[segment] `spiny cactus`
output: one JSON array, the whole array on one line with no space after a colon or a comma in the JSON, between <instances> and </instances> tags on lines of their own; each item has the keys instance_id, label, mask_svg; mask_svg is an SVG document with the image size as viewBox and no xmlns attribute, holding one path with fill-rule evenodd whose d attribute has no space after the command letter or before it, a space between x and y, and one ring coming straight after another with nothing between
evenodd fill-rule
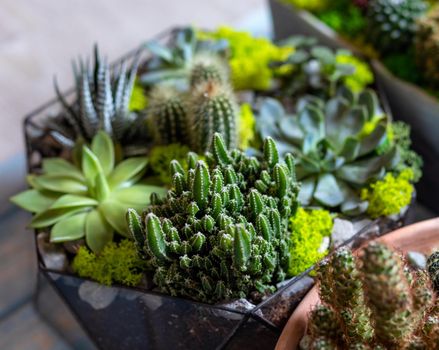
<instances>
[{"instance_id":1,"label":"spiny cactus","mask_svg":"<svg viewBox=\"0 0 439 350\"><path fill-rule=\"evenodd\" d=\"M73 146L77 138L81 137L89 141L96 135L99 130L103 130L117 142L123 142L127 135L133 133L133 123L138 119L138 115L129 111L129 105L137 70L137 59L129 69L126 62L122 62L118 71L112 74L108 62L100 58L97 46L95 46L93 68L86 62L80 59L78 64L73 63L73 69L75 81L75 99L73 104L67 102L61 93L55 80L55 90L59 100L64 108L63 115L66 123L53 123L50 127L54 129L51 133L55 139L67 146Z\"/></svg>"},{"instance_id":2,"label":"spiny cactus","mask_svg":"<svg viewBox=\"0 0 439 350\"><path fill-rule=\"evenodd\" d=\"M425 78L425 83L432 88L439 88L439 62L438 58L439 46L439 3L433 9L419 20L415 40L415 52L417 64L423 73L422 73Z\"/></svg>"},{"instance_id":3,"label":"spiny cactus","mask_svg":"<svg viewBox=\"0 0 439 350\"><path fill-rule=\"evenodd\" d=\"M237 107L233 94L228 86L217 82L209 80L198 85L193 90L191 100L191 107L192 147L194 151L200 152L204 152L210 148L214 133L217 132L222 135L227 148L235 148L237 145Z\"/></svg>"},{"instance_id":4,"label":"spiny cactus","mask_svg":"<svg viewBox=\"0 0 439 350\"><path fill-rule=\"evenodd\" d=\"M367 17L368 23L366 37L376 48L380 53L401 52L408 47L412 42L417 27L416 22L419 17L426 11L427 6L424 0L370 0L368 6L368 13Z\"/></svg>"},{"instance_id":5,"label":"spiny cactus","mask_svg":"<svg viewBox=\"0 0 439 350\"><path fill-rule=\"evenodd\" d=\"M320 294L323 305L318 307L311 313L305 342L301 342L302 348L319 350L326 349L437 349L438 343L431 343L439 339L438 306L433 293L431 282L424 270L412 271L405 265L402 257L381 243L373 242L361 250L357 258L346 248L337 251L318 268Z\"/></svg>"},{"instance_id":6,"label":"spiny cactus","mask_svg":"<svg viewBox=\"0 0 439 350\"><path fill-rule=\"evenodd\" d=\"M190 79L190 86L194 88L201 83L209 81L213 81L224 84L228 84L229 80L229 75L227 69L228 69L225 63L221 61L219 56L203 53L205 54L200 54L195 57L191 71L189 81Z\"/></svg>"},{"instance_id":7,"label":"spiny cactus","mask_svg":"<svg viewBox=\"0 0 439 350\"><path fill-rule=\"evenodd\" d=\"M428 271L433 282L435 290L439 293L439 251L438 251L434 253L428 258L427 265Z\"/></svg>"},{"instance_id":8,"label":"spiny cactus","mask_svg":"<svg viewBox=\"0 0 439 350\"><path fill-rule=\"evenodd\" d=\"M188 155L189 168L186 172L176 160L171 163L174 185L165 198L151 197L151 203L142 218L132 209L127 214L127 221L139 249L139 254L145 258L149 267L154 273L154 281L163 292L211 303L236 298L242 298L274 292L276 282L283 280L288 267L287 221L297 207L297 184L295 180L294 161L291 155L287 155L283 163L279 158L275 143L270 137L264 141L264 158L260 160L248 156L237 150L228 151L220 134L214 134L211 152L206 155L207 163L198 160L194 152Z\"/></svg>"},{"instance_id":9,"label":"spiny cactus","mask_svg":"<svg viewBox=\"0 0 439 350\"><path fill-rule=\"evenodd\" d=\"M311 205L315 203L334 209L338 209L349 215L355 215L367 211L368 203L359 197L359 189L383 177L386 172L395 168L400 162L398 147L389 140L387 132L389 120L379 107L377 95L372 91L367 89L357 96L348 90L343 90L333 98L326 102L312 96L306 97L298 101L295 115L288 114L280 103L273 99L266 99L261 103L257 126L258 130L262 137L271 136L276 140L281 153L292 152L297 158L297 174L302 183L299 199L303 205ZM388 147L382 147L387 143Z\"/></svg>"},{"instance_id":10,"label":"spiny cactus","mask_svg":"<svg viewBox=\"0 0 439 350\"><path fill-rule=\"evenodd\" d=\"M168 86L157 86L152 91L150 95L149 116L150 114L151 129L155 130L155 138L159 144L167 145L175 143L186 144L188 141L188 109L187 102L182 94L172 87Z\"/></svg>"}]
</instances>

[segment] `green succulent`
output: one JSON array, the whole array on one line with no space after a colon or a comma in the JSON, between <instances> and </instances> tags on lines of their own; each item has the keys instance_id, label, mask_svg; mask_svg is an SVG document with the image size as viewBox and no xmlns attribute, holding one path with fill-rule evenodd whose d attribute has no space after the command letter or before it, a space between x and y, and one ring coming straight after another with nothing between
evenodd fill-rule
<instances>
[{"instance_id":1,"label":"green succulent","mask_svg":"<svg viewBox=\"0 0 439 350\"><path fill-rule=\"evenodd\" d=\"M426 85L432 88L439 89L439 63L437 58L439 50L439 4L436 4L427 14L419 19L418 24L418 28L415 39L415 49L416 61L422 73Z\"/></svg>"},{"instance_id":2,"label":"green succulent","mask_svg":"<svg viewBox=\"0 0 439 350\"><path fill-rule=\"evenodd\" d=\"M288 266L288 219L297 209L296 195L298 186L295 181L293 157L289 154L285 158L285 162L280 160L274 141L268 137L264 143L264 158L259 160L238 150L227 151L224 140L219 134L215 134L212 143L212 153L206 154L207 163L198 160L194 153L189 154L187 171L176 161L172 161L173 187L163 199L153 194L151 203L142 217L134 210L128 210L127 221L141 254L154 274L154 281L163 292L211 303L236 298L247 298L256 293L262 296L275 290L276 283L284 279Z\"/></svg>"},{"instance_id":3,"label":"green succulent","mask_svg":"<svg viewBox=\"0 0 439 350\"><path fill-rule=\"evenodd\" d=\"M73 147L75 141L79 138L89 141L101 130L105 131L113 140L126 146L127 154L139 154L144 152L144 147L134 145L137 136L143 136L146 131L142 119L138 113L130 110L129 106L133 92L137 70L137 58L129 70L126 62L122 62L118 70L112 73L108 62L100 58L97 46L94 48L94 64L91 68L89 63L79 59L78 64L73 63L73 67L75 86L75 91L73 103L69 103L60 91L55 80L55 90L59 101L63 107L62 119L56 118L49 123L50 134L64 146Z\"/></svg>"},{"instance_id":4,"label":"green succulent","mask_svg":"<svg viewBox=\"0 0 439 350\"><path fill-rule=\"evenodd\" d=\"M148 62L146 68L146 72L140 76L140 82L146 87L151 87L159 83L169 83L177 86L183 89L187 88L188 83L187 80L191 70L197 61L196 58L199 53L207 52L214 53L220 53L224 51L227 45L225 42L216 43L198 40L195 31L192 27L186 27L173 31L170 42L163 44L156 40L150 41L143 46L152 54L152 58Z\"/></svg>"},{"instance_id":5,"label":"green succulent","mask_svg":"<svg viewBox=\"0 0 439 350\"><path fill-rule=\"evenodd\" d=\"M287 39L282 44L296 48L285 60L272 63L276 66L291 66L291 72L279 77L281 84L281 91L287 96L299 96L305 94L310 94L319 96L323 98L333 97L341 86L345 86L357 92L361 91L374 81L373 73L367 63L356 57L350 51L341 49L337 50L333 50L327 47L318 45L316 39L299 36L294 36Z\"/></svg>"},{"instance_id":6,"label":"green succulent","mask_svg":"<svg viewBox=\"0 0 439 350\"><path fill-rule=\"evenodd\" d=\"M382 54L401 52L409 47L412 43L417 27L416 21L420 16L424 14L427 9L427 3L423 0L372 0L368 3L366 38Z\"/></svg>"},{"instance_id":7,"label":"green succulent","mask_svg":"<svg viewBox=\"0 0 439 350\"><path fill-rule=\"evenodd\" d=\"M436 317L437 302L434 298L429 277L424 270L411 271L404 264L404 259L382 243L372 242L355 255L348 249L344 248L334 253L318 270L320 293L323 304L312 311L306 337L307 343L312 344L309 349L327 349L329 343L335 349L437 349L437 343L431 348L431 340L439 338L439 329Z\"/></svg>"},{"instance_id":8,"label":"green succulent","mask_svg":"<svg viewBox=\"0 0 439 350\"><path fill-rule=\"evenodd\" d=\"M291 152L297 157L297 177L302 182L299 197L300 202L306 206L313 204L323 205L333 210L339 208L344 214L357 215L366 211L369 203L361 200L359 190L372 182L382 178L387 172L393 170L400 160L398 148L388 140L387 130L389 123L388 117L379 108L377 95L372 91L366 90L357 96L348 90L342 92L326 102L311 96L303 98L297 103L295 115L287 114L279 102L272 99L266 99L261 103L257 126L262 137L271 136L275 139L281 153Z\"/></svg>"},{"instance_id":9,"label":"green succulent","mask_svg":"<svg viewBox=\"0 0 439 350\"><path fill-rule=\"evenodd\" d=\"M114 232L124 235L129 236L128 229L125 222L125 215L127 208L144 208L149 202L148 194L153 192L162 193L166 191L161 187L140 183L148 162L147 157L132 157L115 165L115 154L114 145L109 135L100 130L92 140L90 147L84 145L82 149L81 165L77 166L61 158L53 158L43 159L41 175L30 175L28 179L32 189L23 192L11 198L13 203L35 214L29 226L39 229L51 227L50 240L55 243L76 240L84 238L87 245L93 252L99 252L107 243L112 241Z\"/></svg>"}]
</instances>

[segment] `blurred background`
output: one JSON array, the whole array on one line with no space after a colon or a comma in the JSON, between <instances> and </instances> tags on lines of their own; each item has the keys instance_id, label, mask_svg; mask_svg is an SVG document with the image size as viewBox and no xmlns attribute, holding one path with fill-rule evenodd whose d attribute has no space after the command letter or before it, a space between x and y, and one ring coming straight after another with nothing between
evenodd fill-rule
<instances>
[{"instance_id":1,"label":"blurred background","mask_svg":"<svg viewBox=\"0 0 439 350\"><path fill-rule=\"evenodd\" d=\"M25 188L25 162L21 123L25 115L48 100L54 97L53 78L56 74L61 89L68 89L72 84L71 60L79 55L91 54L93 43L98 42L101 52L113 60L171 26L191 24L206 28L212 28L222 24L231 25L248 30L255 34L270 35L269 14L265 0L188 0L184 1L170 0L131 0L127 1L107 0L86 0L64 1L34 0L25 1L1 0L0 6L0 210L0 349L69 349L65 342L49 327L42 320L32 307L31 300L35 285L36 265L33 236L25 227L30 215L15 208L8 201L9 196Z\"/></svg>"}]
</instances>

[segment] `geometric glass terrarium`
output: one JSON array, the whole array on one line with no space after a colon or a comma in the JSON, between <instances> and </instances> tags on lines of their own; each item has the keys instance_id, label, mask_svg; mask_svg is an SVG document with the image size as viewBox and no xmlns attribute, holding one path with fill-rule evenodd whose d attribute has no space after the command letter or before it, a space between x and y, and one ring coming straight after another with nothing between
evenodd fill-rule
<instances>
[{"instance_id":1,"label":"geometric glass terrarium","mask_svg":"<svg viewBox=\"0 0 439 350\"><path fill-rule=\"evenodd\" d=\"M105 286L74 275L69 268L58 269L48 266L49 255L57 253L44 251L41 241L41 231L36 233L38 264L38 281L35 299L36 307L45 319L52 324L73 347L84 349L102 348L107 349L239 349L247 348L258 349L274 348L282 329L292 312L313 284L313 279L308 276L309 270L283 283L277 291L256 306L245 300L213 305L170 296L156 291L151 283L146 282L142 287ZM39 173L42 157L65 156L67 151L57 144L45 130L48 117L60 111L59 101L55 100L46 104L25 118L24 126L29 173ZM380 235L402 224L402 217L395 220L388 219L369 222L359 230L350 242L355 243L374 235ZM174 31L168 31L158 38L166 42L171 38ZM123 59L132 59L137 50L123 57ZM66 94L64 98L68 99L71 94Z\"/></svg>"}]
</instances>

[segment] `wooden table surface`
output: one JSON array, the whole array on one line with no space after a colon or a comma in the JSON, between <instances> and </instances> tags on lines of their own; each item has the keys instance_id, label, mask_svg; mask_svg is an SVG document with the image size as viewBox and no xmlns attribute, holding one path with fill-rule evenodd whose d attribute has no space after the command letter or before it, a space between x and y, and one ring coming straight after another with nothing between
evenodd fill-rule
<instances>
[{"instance_id":1,"label":"wooden table surface","mask_svg":"<svg viewBox=\"0 0 439 350\"><path fill-rule=\"evenodd\" d=\"M74 56L90 54L93 43L98 42L103 53L114 59L160 32L172 26L191 24L207 28L223 24L246 26L254 24L254 11L267 15L264 0L211 0L207 1L187 0L183 1L171 0L154 1L150 0L84 0L66 1L32 0L0 0L0 202L0 349L38 350L71 348L55 331L46 324L35 310L31 302L36 282L36 262L32 232L25 230L31 216L8 203L9 196L25 188L24 180L25 170L21 124L24 115L53 97L52 77L56 74L61 87L66 89L72 83L70 61Z\"/></svg>"}]
</instances>

